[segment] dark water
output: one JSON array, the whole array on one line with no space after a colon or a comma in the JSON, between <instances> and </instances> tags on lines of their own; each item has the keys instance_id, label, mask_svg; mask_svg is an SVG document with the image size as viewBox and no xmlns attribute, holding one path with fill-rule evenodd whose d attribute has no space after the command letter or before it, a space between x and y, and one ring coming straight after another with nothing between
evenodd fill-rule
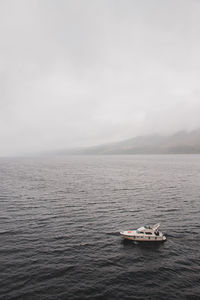
<instances>
[{"instance_id":1,"label":"dark water","mask_svg":"<svg viewBox=\"0 0 200 300\"><path fill-rule=\"evenodd\" d=\"M0 299L200 299L200 155L177 156L90 156L80 157L5 159L0 159ZM145 224L152 224L161 222L161 230L167 234L167 242L159 244L135 244L131 242L124 242L119 235L120 230L133 229Z\"/></svg>"}]
</instances>

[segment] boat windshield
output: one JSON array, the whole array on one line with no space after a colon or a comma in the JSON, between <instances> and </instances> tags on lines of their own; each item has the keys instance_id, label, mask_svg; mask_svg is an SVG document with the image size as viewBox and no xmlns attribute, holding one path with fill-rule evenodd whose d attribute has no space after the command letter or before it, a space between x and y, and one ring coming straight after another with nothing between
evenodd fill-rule
<instances>
[{"instance_id":1,"label":"boat windshield","mask_svg":"<svg viewBox=\"0 0 200 300\"><path fill-rule=\"evenodd\" d=\"M152 229L152 227L148 225L145 225L144 228L147 229Z\"/></svg>"}]
</instances>

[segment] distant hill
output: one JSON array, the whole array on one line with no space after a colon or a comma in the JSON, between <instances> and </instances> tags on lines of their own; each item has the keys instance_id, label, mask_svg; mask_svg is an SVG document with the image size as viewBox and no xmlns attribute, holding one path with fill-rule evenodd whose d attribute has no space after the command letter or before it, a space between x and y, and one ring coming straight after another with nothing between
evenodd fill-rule
<instances>
[{"instance_id":1,"label":"distant hill","mask_svg":"<svg viewBox=\"0 0 200 300\"><path fill-rule=\"evenodd\" d=\"M156 135L140 136L126 140L118 142L95 146L91 147L79 148L63 151L57 152L57 154L85 154L89 155L102 154L100 155L107 154L196 154L200 153L200 129L189 132L185 131L181 131L176 133L172 135L165 136L161 135Z\"/></svg>"}]
</instances>

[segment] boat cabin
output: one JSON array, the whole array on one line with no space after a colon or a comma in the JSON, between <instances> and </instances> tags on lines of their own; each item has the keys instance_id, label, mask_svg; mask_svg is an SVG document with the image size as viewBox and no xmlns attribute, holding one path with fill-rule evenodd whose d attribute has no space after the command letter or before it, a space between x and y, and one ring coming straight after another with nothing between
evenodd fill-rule
<instances>
[{"instance_id":1,"label":"boat cabin","mask_svg":"<svg viewBox=\"0 0 200 300\"><path fill-rule=\"evenodd\" d=\"M158 224L153 225L155 226L150 226L146 225L143 227L138 228L136 231L137 234L154 235L157 235L158 237L159 233L158 229L160 225Z\"/></svg>"}]
</instances>

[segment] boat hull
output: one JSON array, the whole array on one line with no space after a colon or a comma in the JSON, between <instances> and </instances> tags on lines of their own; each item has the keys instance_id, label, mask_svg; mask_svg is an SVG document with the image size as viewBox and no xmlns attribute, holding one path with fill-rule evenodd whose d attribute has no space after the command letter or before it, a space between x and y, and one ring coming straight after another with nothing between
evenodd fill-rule
<instances>
[{"instance_id":1,"label":"boat hull","mask_svg":"<svg viewBox=\"0 0 200 300\"><path fill-rule=\"evenodd\" d=\"M131 236L121 233L120 233L123 238L126 239L135 241L144 242L162 242L166 241L166 237L164 236L153 236L149 237L135 236Z\"/></svg>"}]
</instances>

